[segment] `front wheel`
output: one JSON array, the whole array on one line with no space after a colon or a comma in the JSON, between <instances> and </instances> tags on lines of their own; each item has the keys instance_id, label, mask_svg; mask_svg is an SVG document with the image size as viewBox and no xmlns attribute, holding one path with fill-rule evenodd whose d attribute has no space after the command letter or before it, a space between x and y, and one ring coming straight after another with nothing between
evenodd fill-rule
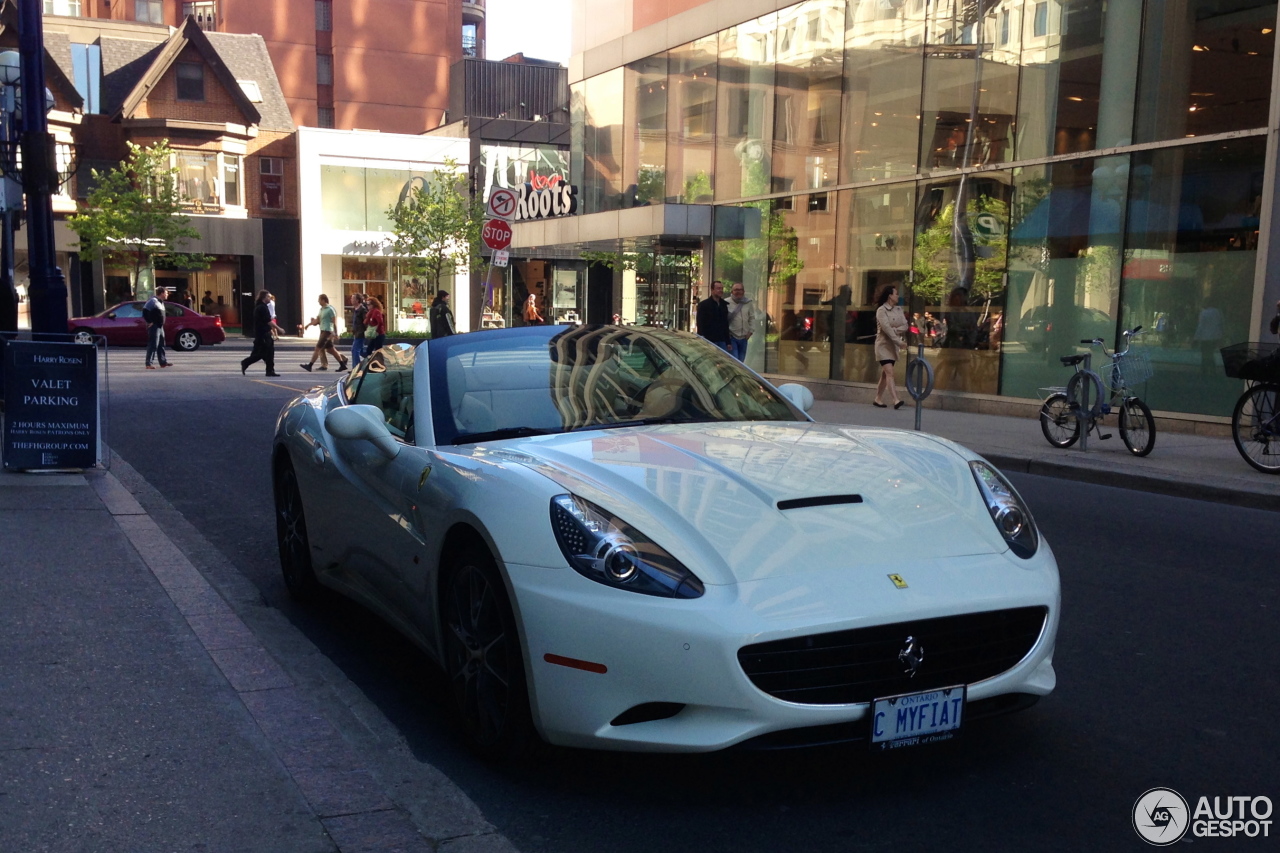
<instances>
[{"instance_id":1,"label":"front wheel","mask_svg":"<svg viewBox=\"0 0 1280 853\"><path fill-rule=\"evenodd\" d=\"M175 340L175 344L177 348L183 351L190 352L199 348L201 344L200 335L191 329L179 331Z\"/></svg>"},{"instance_id":2,"label":"front wheel","mask_svg":"<svg viewBox=\"0 0 1280 853\"><path fill-rule=\"evenodd\" d=\"M442 619L444 627L444 661L455 708L469 746L482 757L490 759L510 759L522 757L537 739L532 726L521 643L503 582L492 556L483 547L471 546L449 560L442 582Z\"/></svg>"},{"instance_id":3,"label":"front wheel","mask_svg":"<svg viewBox=\"0 0 1280 853\"><path fill-rule=\"evenodd\" d=\"M79 328L73 331L73 339L76 344L87 344L91 345L95 343L94 333L91 330L83 328Z\"/></svg>"},{"instance_id":4,"label":"front wheel","mask_svg":"<svg viewBox=\"0 0 1280 853\"><path fill-rule=\"evenodd\" d=\"M1080 424L1075 412L1070 405L1065 393L1055 393L1046 399L1040 411L1040 422L1043 434L1050 444L1058 448L1070 448L1079 438Z\"/></svg>"},{"instance_id":5,"label":"front wheel","mask_svg":"<svg viewBox=\"0 0 1280 853\"><path fill-rule=\"evenodd\" d=\"M1280 425L1277 414L1277 399L1280 395L1280 386L1263 384L1252 387L1242 395L1235 407L1232 418L1232 435L1238 450L1250 465L1261 472L1273 474L1280 473Z\"/></svg>"},{"instance_id":6,"label":"front wheel","mask_svg":"<svg viewBox=\"0 0 1280 853\"><path fill-rule=\"evenodd\" d=\"M1119 419L1121 437L1130 452L1136 456L1142 457L1150 453L1154 446L1156 431L1154 419L1147 405L1135 397L1128 397L1123 402Z\"/></svg>"}]
</instances>

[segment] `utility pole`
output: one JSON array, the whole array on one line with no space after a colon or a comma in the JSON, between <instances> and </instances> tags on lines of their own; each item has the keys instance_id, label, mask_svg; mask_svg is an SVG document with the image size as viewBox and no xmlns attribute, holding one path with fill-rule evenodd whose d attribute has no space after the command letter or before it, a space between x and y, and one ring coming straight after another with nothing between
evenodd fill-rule
<instances>
[{"instance_id":1,"label":"utility pole","mask_svg":"<svg viewBox=\"0 0 1280 853\"><path fill-rule=\"evenodd\" d=\"M48 131L44 69L43 8L41 0L17 0L19 16L18 25L21 60L22 130L21 140L23 181L27 202L29 277L28 296L32 331L36 333L68 333L67 288L62 271L57 267L52 198L59 185L54 141Z\"/></svg>"}]
</instances>

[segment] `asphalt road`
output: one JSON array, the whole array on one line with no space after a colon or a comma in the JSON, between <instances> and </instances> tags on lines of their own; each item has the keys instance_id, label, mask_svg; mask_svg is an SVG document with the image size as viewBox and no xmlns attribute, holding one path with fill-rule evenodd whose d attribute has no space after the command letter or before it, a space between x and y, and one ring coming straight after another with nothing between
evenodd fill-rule
<instances>
[{"instance_id":1,"label":"asphalt road","mask_svg":"<svg viewBox=\"0 0 1280 853\"><path fill-rule=\"evenodd\" d=\"M109 440L114 450L208 541L204 562L222 560L255 586L265 602L287 616L292 630L262 639L285 667L294 670L351 741L362 744L389 791L416 814L430 816L432 767L452 778L520 850L552 853L685 851L1046 850L1147 849L1131 827L1133 802L1150 787L1171 787L1187 798L1265 795L1280 802L1280 730L1273 715L1280 702L1275 543L1280 542L1280 514L1027 476L1016 478L1060 564L1065 602L1057 654L1058 689L1028 712L973 724L953 743L875 757L859 746L779 753L730 752L706 756L647 756L551 749L530 767L493 769L460 749L445 709L439 676L423 656L359 607L333 597L306 609L291 604L279 579L267 460L274 420L283 402L326 375L303 373L286 353L279 360L282 379L241 378L237 363L243 352L220 347L174 356L174 369L143 372L141 351L112 352ZM1274 840L1195 838L1203 850L1270 850Z\"/></svg>"}]
</instances>

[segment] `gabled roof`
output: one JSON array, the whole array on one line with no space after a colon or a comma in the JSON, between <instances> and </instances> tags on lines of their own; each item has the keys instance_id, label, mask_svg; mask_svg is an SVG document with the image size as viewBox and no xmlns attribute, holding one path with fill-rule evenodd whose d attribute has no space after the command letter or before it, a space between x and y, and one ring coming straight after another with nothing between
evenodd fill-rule
<instances>
[{"instance_id":1,"label":"gabled roof","mask_svg":"<svg viewBox=\"0 0 1280 853\"><path fill-rule=\"evenodd\" d=\"M194 48L211 68L249 124L258 125L261 121L261 113L247 97L224 60L192 17L188 16L182 27L178 28L164 45L149 67L124 99L119 111L113 118L132 118L139 107L150 94L188 46Z\"/></svg>"},{"instance_id":2,"label":"gabled roof","mask_svg":"<svg viewBox=\"0 0 1280 853\"><path fill-rule=\"evenodd\" d=\"M227 64L237 81L256 83L261 97L261 102L254 102L260 113L259 129L265 131L291 132L296 129L264 40L260 35L237 34L216 32L205 32L206 36Z\"/></svg>"}]
</instances>

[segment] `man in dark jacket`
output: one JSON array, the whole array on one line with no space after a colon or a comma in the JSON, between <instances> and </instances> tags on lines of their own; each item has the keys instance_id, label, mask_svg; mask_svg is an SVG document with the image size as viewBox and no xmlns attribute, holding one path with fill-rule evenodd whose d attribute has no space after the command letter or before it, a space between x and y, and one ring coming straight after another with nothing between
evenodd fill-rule
<instances>
[{"instance_id":1,"label":"man in dark jacket","mask_svg":"<svg viewBox=\"0 0 1280 853\"><path fill-rule=\"evenodd\" d=\"M266 364L266 376L273 377L281 375L275 372L274 357L274 340L273 329L279 329L271 315L269 306L272 296L266 289L259 291L254 310L254 327L255 335L253 348L249 356L241 361L242 375L246 373L247 367L260 360Z\"/></svg>"},{"instance_id":2,"label":"man in dark jacket","mask_svg":"<svg viewBox=\"0 0 1280 853\"><path fill-rule=\"evenodd\" d=\"M156 369L152 359L158 358L159 366L163 368L170 366L165 349L165 299L167 295L167 288L157 286L152 297L148 300L143 309L143 317L147 327L148 339L145 360L145 369Z\"/></svg>"},{"instance_id":3,"label":"man in dark jacket","mask_svg":"<svg viewBox=\"0 0 1280 853\"><path fill-rule=\"evenodd\" d=\"M350 364L353 369L358 365L364 354L365 332L366 326L365 319L368 309L363 293L355 292L350 296L350 302L352 309L352 318L351 327L353 335Z\"/></svg>"},{"instance_id":4,"label":"man in dark jacket","mask_svg":"<svg viewBox=\"0 0 1280 853\"><path fill-rule=\"evenodd\" d=\"M430 332L432 338L438 338L455 334L454 316L449 306L450 295L447 291L439 290L429 310Z\"/></svg>"},{"instance_id":5,"label":"man in dark jacket","mask_svg":"<svg viewBox=\"0 0 1280 853\"><path fill-rule=\"evenodd\" d=\"M729 318L728 305L724 298L723 281L717 280L712 282L709 297L698 303L696 313L697 332L701 336L728 352L730 347Z\"/></svg>"}]
</instances>

